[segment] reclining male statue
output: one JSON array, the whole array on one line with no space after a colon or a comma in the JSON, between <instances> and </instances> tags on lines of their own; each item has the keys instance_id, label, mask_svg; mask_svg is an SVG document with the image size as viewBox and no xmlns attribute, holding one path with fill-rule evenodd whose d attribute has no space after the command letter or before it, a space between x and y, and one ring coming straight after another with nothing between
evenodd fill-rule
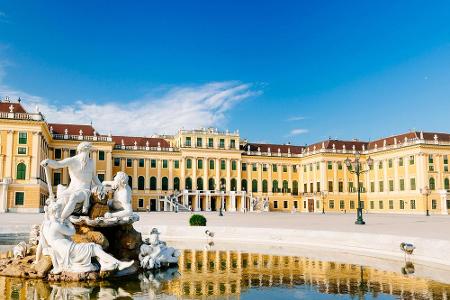
<instances>
[{"instance_id":1,"label":"reclining male statue","mask_svg":"<svg viewBox=\"0 0 450 300\"><path fill-rule=\"evenodd\" d=\"M42 228L42 237L41 242L43 248L48 248L53 266L51 273L55 274L59 274L64 271L79 273L94 271L98 270L92 263L92 258L95 257L100 265L102 271L122 270L131 266L135 261L124 262L118 260L103 250L100 245L93 243L75 243L71 240L71 236L75 234L75 229L72 223L67 219L61 219L61 204L57 202L51 202L48 206L47 210L48 218L47 222L44 222Z\"/></svg>"},{"instance_id":2,"label":"reclining male statue","mask_svg":"<svg viewBox=\"0 0 450 300\"><path fill-rule=\"evenodd\" d=\"M100 181L96 175L93 161L89 157L92 147L91 143L87 142L81 142L77 148L78 155L58 161L46 159L41 162L41 166L56 169L67 167L71 180L69 185L66 189L63 185L58 185L57 200L62 205L63 209L61 216L63 220L67 218L74 213L82 214L86 214L88 211L90 203L90 196L92 191L96 192L102 200L105 194L104 188Z\"/></svg>"},{"instance_id":3,"label":"reclining male statue","mask_svg":"<svg viewBox=\"0 0 450 300\"><path fill-rule=\"evenodd\" d=\"M116 175L113 181L103 181L102 184L106 187L114 190L113 197L114 198L108 201L108 205L112 211L104 214L105 218L118 217L125 217L130 216L133 212L131 203L132 193L131 189L128 184L128 175L124 172L119 171Z\"/></svg>"}]
</instances>

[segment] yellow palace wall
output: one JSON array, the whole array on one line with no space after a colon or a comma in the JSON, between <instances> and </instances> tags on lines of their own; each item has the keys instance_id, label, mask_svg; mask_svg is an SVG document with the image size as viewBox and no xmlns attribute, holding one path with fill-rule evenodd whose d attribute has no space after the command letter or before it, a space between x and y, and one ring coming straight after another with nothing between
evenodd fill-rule
<instances>
[{"instance_id":1,"label":"yellow palace wall","mask_svg":"<svg viewBox=\"0 0 450 300\"><path fill-rule=\"evenodd\" d=\"M10 120L0 119L0 165L1 193L5 193L7 200L2 210L25 212L41 211L48 192L44 174L38 162L47 157L54 159L56 151L60 151L62 159L69 157L81 140L91 140L95 150L92 154L98 174L105 180L111 180L117 171L124 171L130 176L133 190L133 207L137 210L145 210L149 207L151 199L158 199L174 192L174 179L179 178L179 190L185 189L186 178L192 178L192 189L196 191L199 178L203 181L203 189L208 189L209 180L214 180L216 190L220 188L220 180L224 180L226 192L244 190L243 181L247 182L247 191L255 198L268 200L270 211L321 212L323 208L328 212L344 213L353 211L357 208L356 176L348 171L343 161L348 157L353 158L352 151L343 152L320 151L298 155L249 153L239 149L240 139L239 134L202 131L183 131L168 139L174 147L169 150L148 150L117 147L111 140L94 141L88 136L77 139L56 139L49 131L45 121ZM448 168L448 158L450 154L450 145L427 143L423 142L395 148L382 149L362 153L363 168L368 168L364 161L370 156L374 161L374 167L360 178L363 188L361 195L365 212L423 214L428 207L431 213L446 214L450 175ZM421 187L430 186L430 178L435 179L434 188L428 198L420 193ZM56 170L52 173L60 173L60 183L68 185L70 179L67 170ZM25 164L25 178L18 176L18 164ZM16 192L24 192L23 203L16 201ZM19 133L26 134L26 144L20 144ZM205 146L209 138L214 138L214 147ZM156 177L156 189L151 189L151 177ZM163 177L168 179L167 190L163 190ZM186 137L191 137L191 146L186 145ZM202 139L202 146L196 146L197 138ZM230 209L229 195L227 193L226 206ZM278 182L278 189L274 189L274 180ZM218 145L221 140L225 141L223 147ZM140 190L140 177L144 179ZM236 143L234 147L230 144L233 139ZM220 168L224 160L225 169ZM157 162L153 168L152 161ZM214 168L210 168L211 160ZM131 160L131 166L126 163Z\"/></svg>"}]
</instances>

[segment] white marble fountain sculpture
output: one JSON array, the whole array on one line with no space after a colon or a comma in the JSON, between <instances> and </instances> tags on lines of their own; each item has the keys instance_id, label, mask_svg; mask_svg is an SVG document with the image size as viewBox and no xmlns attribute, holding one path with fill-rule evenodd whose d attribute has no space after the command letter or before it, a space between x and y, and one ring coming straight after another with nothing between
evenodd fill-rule
<instances>
[{"instance_id":1,"label":"white marble fountain sculpture","mask_svg":"<svg viewBox=\"0 0 450 300\"><path fill-rule=\"evenodd\" d=\"M150 234L150 237L144 241L140 248L139 260L141 267L148 270L160 268L164 266L168 266L177 263L180 255L179 251L171 247L167 247L166 243L159 240L159 234L160 234L156 228L153 228Z\"/></svg>"}]
</instances>

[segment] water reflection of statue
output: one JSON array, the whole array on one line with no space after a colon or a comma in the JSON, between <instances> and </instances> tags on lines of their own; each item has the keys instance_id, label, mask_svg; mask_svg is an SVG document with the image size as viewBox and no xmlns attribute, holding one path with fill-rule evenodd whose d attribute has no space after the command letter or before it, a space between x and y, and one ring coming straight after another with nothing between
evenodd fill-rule
<instances>
[{"instance_id":1,"label":"water reflection of statue","mask_svg":"<svg viewBox=\"0 0 450 300\"><path fill-rule=\"evenodd\" d=\"M147 269L152 269L159 268L163 265L168 265L177 263L180 252L171 247L167 247L165 242L159 241L159 233L157 229L153 228L148 239L142 244L140 249L139 260L142 268Z\"/></svg>"},{"instance_id":2,"label":"water reflection of statue","mask_svg":"<svg viewBox=\"0 0 450 300\"><path fill-rule=\"evenodd\" d=\"M56 169L67 167L71 180L69 186L66 188L62 186L58 186L57 198L64 208L61 215L62 220L70 216L73 212L87 214L89 207L89 199L92 191L97 192L102 199L104 196L104 189L101 183L95 173L95 167L93 161L89 157L92 147L91 143L87 142L83 142L78 145L77 149L78 155L58 161L46 159L41 162L41 166Z\"/></svg>"},{"instance_id":3,"label":"water reflection of statue","mask_svg":"<svg viewBox=\"0 0 450 300\"><path fill-rule=\"evenodd\" d=\"M123 217L130 216L133 212L131 203L132 193L131 189L128 184L128 175L124 172L118 172L115 177L113 181L103 181L103 185L114 190L113 199L108 201L108 205L112 211L105 213L105 218L116 217Z\"/></svg>"},{"instance_id":4,"label":"water reflection of statue","mask_svg":"<svg viewBox=\"0 0 450 300\"><path fill-rule=\"evenodd\" d=\"M75 234L75 229L68 219L61 220L61 203L53 202L48 205L48 222L44 222L43 227L43 242L49 246L49 250L53 266L52 274L58 274L63 271L74 272L78 273L83 272L95 271L98 269L92 263L92 258L95 257L99 263L102 271L122 270L132 265L133 261L127 262L123 262L116 259L114 257L103 251L100 245L93 243L75 243L71 240L71 236Z\"/></svg>"}]
</instances>

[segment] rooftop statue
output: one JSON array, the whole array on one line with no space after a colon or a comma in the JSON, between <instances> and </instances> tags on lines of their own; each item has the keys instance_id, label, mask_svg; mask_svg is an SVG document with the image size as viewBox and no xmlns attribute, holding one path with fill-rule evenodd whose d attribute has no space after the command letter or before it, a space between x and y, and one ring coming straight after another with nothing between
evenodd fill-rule
<instances>
[{"instance_id":1,"label":"rooftop statue","mask_svg":"<svg viewBox=\"0 0 450 300\"><path fill-rule=\"evenodd\" d=\"M58 186L57 200L63 208L61 219L65 219L74 213L81 214L79 213L86 214L89 208L89 201L91 192L96 192L102 199L105 195L104 188L95 173L95 167L93 161L89 156L92 149L91 143L87 142L81 142L77 148L78 155L58 161L46 159L41 162L41 165L46 168L58 169L67 167L71 180L69 185L66 189L63 185Z\"/></svg>"}]
</instances>

